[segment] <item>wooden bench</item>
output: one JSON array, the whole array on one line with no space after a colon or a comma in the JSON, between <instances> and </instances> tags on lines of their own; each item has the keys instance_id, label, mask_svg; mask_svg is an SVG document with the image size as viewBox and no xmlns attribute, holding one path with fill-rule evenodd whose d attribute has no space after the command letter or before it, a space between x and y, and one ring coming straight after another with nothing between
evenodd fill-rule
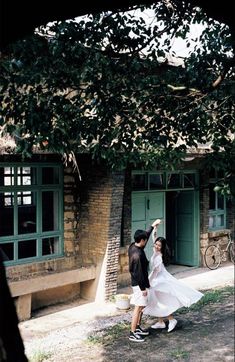
<instances>
[{"instance_id":1,"label":"wooden bench","mask_svg":"<svg viewBox=\"0 0 235 362\"><path fill-rule=\"evenodd\" d=\"M64 286L83 282L92 280L96 278L96 266L87 266L82 268L59 272L54 272L49 274L27 279L22 280L18 281L8 281L12 297L17 297L16 306L19 320L25 320L31 318L31 308L32 294L41 291Z\"/></svg>"}]
</instances>

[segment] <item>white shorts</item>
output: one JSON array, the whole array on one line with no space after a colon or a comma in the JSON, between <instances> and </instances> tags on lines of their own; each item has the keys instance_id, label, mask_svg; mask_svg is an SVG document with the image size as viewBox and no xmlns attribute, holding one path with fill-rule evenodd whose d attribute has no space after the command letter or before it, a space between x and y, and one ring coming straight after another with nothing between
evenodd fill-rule
<instances>
[{"instance_id":1,"label":"white shorts","mask_svg":"<svg viewBox=\"0 0 235 362\"><path fill-rule=\"evenodd\" d=\"M140 288L139 286L133 286L132 289L133 289L133 293L131 298L130 303L136 306L143 306L143 307L147 306L148 302L148 294L147 296L143 296L143 292Z\"/></svg>"}]
</instances>

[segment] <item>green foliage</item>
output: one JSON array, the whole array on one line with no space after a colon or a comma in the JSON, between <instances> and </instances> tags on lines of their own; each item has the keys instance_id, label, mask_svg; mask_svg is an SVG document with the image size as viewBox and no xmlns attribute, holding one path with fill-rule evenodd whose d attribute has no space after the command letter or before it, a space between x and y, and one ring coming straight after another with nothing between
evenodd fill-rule
<instances>
[{"instance_id":1,"label":"green foliage","mask_svg":"<svg viewBox=\"0 0 235 362\"><path fill-rule=\"evenodd\" d=\"M105 160L111 168L124 168L129 165L148 168L154 165L160 168L174 168L180 164L188 148L197 148L198 144L211 143L214 160L219 157L223 168L231 175L235 175L234 156L235 145L231 135L235 133L234 110L235 99L232 42L228 27L215 21L208 20L200 9L190 7L187 1L172 8L166 7L165 3L158 3L151 7L151 20L146 23L145 8L135 9L139 16L135 17L135 12L97 14L82 18L78 21L73 20L55 23L45 28L40 28L34 35L15 44L11 49L8 57L3 57L0 62L0 124L3 131L14 136L17 141L17 152L28 158L35 147L58 153L90 153L95 160ZM172 66L168 60L175 37L186 39L191 53L182 66ZM192 23L200 23L205 27L198 43L187 35Z\"/></svg>"},{"instance_id":2,"label":"green foliage","mask_svg":"<svg viewBox=\"0 0 235 362\"><path fill-rule=\"evenodd\" d=\"M88 337L87 342L91 344L101 344L105 345L112 344L114 340L115 340L121 337L128 331L129 331L130 325L130 324L125 322L121 322L111 327L106 329L102 332L99 332Z\"/></svg>"},{"instance_id":3,"label":"green foliage","mask_svg":"<svg viewBox=\"0 0 235 362\"><path fill-rule=\"evenodd\" d=\"M176 313L182 314L186 313L189 311L199 311L201 310L203 306L214 303L220 302L225 299L229 296L234 294L234 289L232 286L228 286L223 288L211 290L204 292L204 296L195 304L194 304L189 308L182 308Z\"/></svg>"},{"instance_id":4,"label":"green foliage","mask_svg":"<svg viewBox=\"0 0 235 362\"><path fill-rule=\"evenodd\" d=\"M31 362L42 362L47 360L51 357L52 353L46 352L40 350L36 350L32 355L29 360Z\"/></svg>"},{"instance_id":5,"label":"green foliage","mask_svg":"<svg viewBox=\"0 0 235 362\"><path fill-rule=\"evenodd\" d=\"M172 351L170 354L170 356L174 358L174 360L183 359L188 359L190 354L188 353L190 352L180 349L179 349Z\"/></svg>"}]
</instances>

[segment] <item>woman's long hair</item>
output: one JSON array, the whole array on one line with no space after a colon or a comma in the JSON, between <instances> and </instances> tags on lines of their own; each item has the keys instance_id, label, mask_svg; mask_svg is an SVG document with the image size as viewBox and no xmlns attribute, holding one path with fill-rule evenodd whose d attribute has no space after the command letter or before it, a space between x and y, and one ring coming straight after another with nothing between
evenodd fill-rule
<instances>
[{"instance_id":1,"label":"woman's long hair","mask_svg":"<svg viewBox=\"0 0 235 362\"><path fill-rule=\"evenodd\" d=\"M157 237L154 243L155 245L157 241L161 242L161 250L163 262L164 265L166 266L170 264L170 250L167 244L167 242L165 238L163 237Z\"/></svg>"}]
</instances>

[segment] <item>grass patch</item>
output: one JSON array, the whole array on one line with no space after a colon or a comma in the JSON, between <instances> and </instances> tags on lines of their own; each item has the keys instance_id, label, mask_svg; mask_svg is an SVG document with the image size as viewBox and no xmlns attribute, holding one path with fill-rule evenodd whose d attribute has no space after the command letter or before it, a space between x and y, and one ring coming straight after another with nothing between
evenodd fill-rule
<instances>
[{"instance_id":1,"label":"grass patch","mask_svg":"<svg viewBox=\"0 0 235 362\"><path fill-rule=\"evenodd\" d=\"M52 356L52 353L48 352L40 351L42 350L38 350L36 351L35 351L29 359L29 362L41 362L45 361Z\"/></svg>"},{"instance_id":2,"label":"grass patch","mask_svg":"<svg viewBox=\"0 0 235 362\"><path fill-rule=\"evenodd\" d=\"M223 300L229 296L234 295L234 287L230 286L229 286L222 288L213 290L205 291L203 296L200 301L188 308L183 307L177 311L177 313L182 314L186 313L190 311L196 311L201 310L202 307L206 305L215 303L223 301Z\"/></svg>"},{"instance_id":3,"label":"grass patch","mask_svg":"<svg viewBox=\"0 0 235 362\"><path fill-rule=\"evenodd\" d=\"M189 357L189 353L190 352L186 351L179 349L178 349L176 350L171 352L170 355L172 357L175 359L188 359Z\"/></svg>"},{"instance_id":4,"label":"grass patch","mask_svg":"<svg viewBox=\"0 0 235 362\"><path fill-rule=\"evenodd\" d=\"M88 343L95 344L101 344L105 345L109 344L113 342L113 340L117 339L123 336L124 333L129 330L130 326L130 324L129 323L121 322L103 331L103 333L97 332L97 334L92 336L89 336L87 340Z\"/></svg>"},{"instance_id":5,"label":"grass patch","mask_svg":"<svg viewBox=\"0 0 235 362\"><path fill-rule=\"evenodd\" d=\"M92 344L108 345L112 343L115 339L117 340L121 338L129 331L130 327L130 322L121 322L113 326L104 330L96 332L92 335L87 338L86 342ZM186 313L192 311L196 311L201 310L204 306L222 301L229 296L234 295L234 287L228 286L223 288L212 290L204 291L204 295L199 302L193 305L189 308L182 308L177 311L177 314L181 314ZM171 352L175 355L171 355L177 359L188 358L189 353L187 351L179 350Z\"/></svg>"}]
</instances>

